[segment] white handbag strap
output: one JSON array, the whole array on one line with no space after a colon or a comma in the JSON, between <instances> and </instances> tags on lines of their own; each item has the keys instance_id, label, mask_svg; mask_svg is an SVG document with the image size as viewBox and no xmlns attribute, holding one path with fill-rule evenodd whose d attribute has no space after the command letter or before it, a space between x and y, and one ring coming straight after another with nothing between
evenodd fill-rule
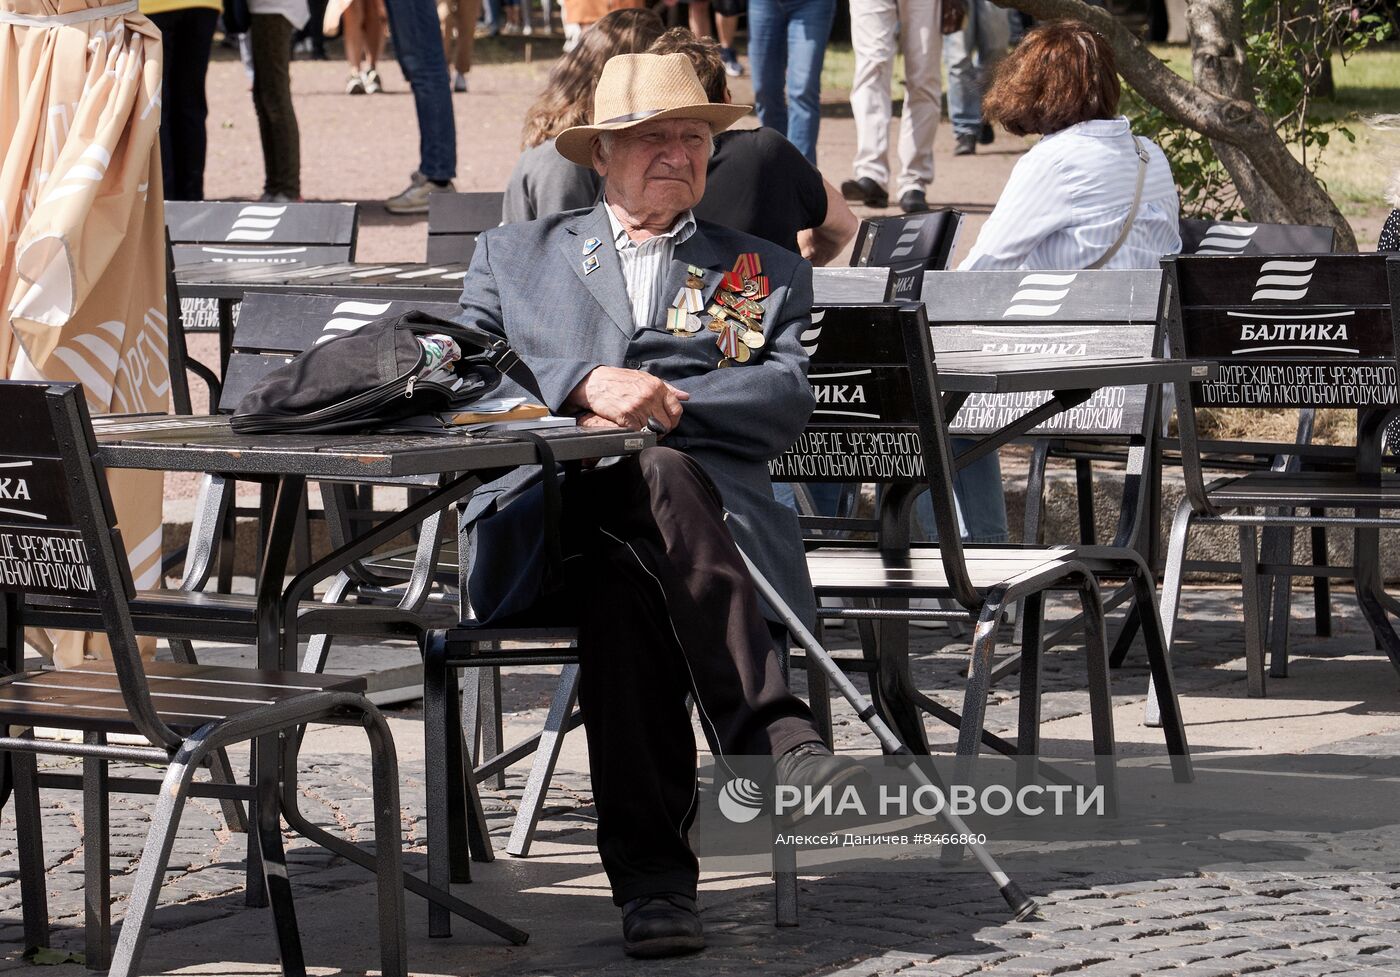
<instances>
[{"instance_id":1,"label":"white handbag strap","mask_svg":"<svg viewBox=\"0 0 1400 977\"><path fill-rule=\"evenodd\" d=\"M1087 268L1091 270L1102 268L1115 256L1127 239L1135 220L1141 199L1149 157L1147 152L1140 139L1134 133L1132 137L1138 161L1136 184L1132 205L1128 216L1117 238L1104 254Z\"/></svg>"}]
</instances>

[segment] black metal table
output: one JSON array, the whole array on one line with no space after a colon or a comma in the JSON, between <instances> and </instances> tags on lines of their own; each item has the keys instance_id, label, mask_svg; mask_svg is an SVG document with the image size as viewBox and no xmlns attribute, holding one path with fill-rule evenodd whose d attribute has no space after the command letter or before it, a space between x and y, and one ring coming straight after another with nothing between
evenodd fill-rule
<instances>
[{"instance_id":1,"label":"black metal table","mask_svg":"<svg viewBox=\"0 0 1400 977\"><path fill-rule=\"evenodd\" d=\"M256 581L258 623L257 656L258 668L295 670L297 607L317 582L368 554L421 521L428 514L450 506L484 483L521 466L539 463L535 443L503 434L472 434L462 430L437 434L240 435L232 431L227 417L160 417L101 417L94 422L100 461L107 467L221 474L275 484L264 553ZM440 484L421 499L336 548L284 584L295 522L307 479L376 480L413 476L441 476ZM552 428L537 432L548 441L558 462L580 461L635 453L655 443L654 434L618 430L584 431L574 428ZM308 821L298 808L294 762L283 773L283 812L289 824L303 836L364 867L372 868L372 856ZM527 934L405 872L406 888L513 942L523 943ZM265 743L257 749L278 749L277 743ZM260 870L250 861L250 874Z\"/></svg>"},{"instance_id":2,"label":"black metal table","mask_svg":"<svg viewBox=\"0 0 1400 977\"><path fill-rule=\"evenodd\" d=\"M959 469L1030 432L1051 417L1087 401L1098 390L1106 387L1169 384L1186 379L1196 382L1212 379L1218 370L1214 363L1202 360L1167 359L1147 356L1080 356L1048 357L1042 354L954 351L938 353L936 361L945 420L951 420L968 397L975 393L1002 394L1051 392L1051 399L1000 428L979 437L976 445L957 454L956 461Z\"/></svg>"}]
</instances>

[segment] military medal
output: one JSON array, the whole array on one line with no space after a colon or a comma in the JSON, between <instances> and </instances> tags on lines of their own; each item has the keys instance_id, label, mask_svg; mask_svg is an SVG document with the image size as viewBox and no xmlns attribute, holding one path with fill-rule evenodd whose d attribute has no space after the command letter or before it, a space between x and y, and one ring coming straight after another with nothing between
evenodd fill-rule
<instances>
[{"instance_id":1,"label":"military medal","mask_svg":"<svg viewBox=\"0 0 1400 977\"><path fill-rule=\"evenodd\" d=\"M687 321L689 315L683 308L673 307L667 310L667 319L666 328L674 334L678 335L691 333Z\"/></svg>"},{"instance_id":2,"label":"military medal","mask_svg":"<svg viewBox=\"0 0 1400 977\"><path fill-rule=\"evenodd\" d=\"M750 252L739 255L732 272L745 281L756 278L762 271L760 258L757 253Z\"/></svg>"},{"instance_id":3,"label":"military medal","mask_svg":"<svg viewBox=\"0 0 1400 977\"><path fill-rule=\"evenodd\" d=\"M718 334L717 345L722 354L729 359L735 359L738 353L738 349L742 345L738 337L738 330L730 325L726 325Z\"/></svg>"},{"instance_id":4,"label":"military medal","mask_svg":"<svg viewBox=\"0 0 1400 977\"><path fill-rule=\"evenodd\" d=\"M764 346L765 342L765 338L759 330L751 328L744 332L740 338L742 343L748 348L756 350Z\"/></svg>"},{"instance_id":5,"label":"military medal","mask_svg":"<svg viewBox=\"0 0 1400 977\"><path fill-rule=\"evenodd\" d=\"M584 243L582 253L585 257L591 255L601 246L602 242L600 238L596 237L590 237Z\"/></svg>"}]
</instances>

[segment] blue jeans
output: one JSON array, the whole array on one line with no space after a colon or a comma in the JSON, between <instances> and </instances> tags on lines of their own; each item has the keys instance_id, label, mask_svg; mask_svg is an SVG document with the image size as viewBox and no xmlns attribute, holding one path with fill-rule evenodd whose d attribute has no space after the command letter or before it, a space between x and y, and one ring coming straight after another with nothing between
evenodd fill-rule
<instances>
[{"instance_id":1,"label":"blue jeans","mask_svg":"<svg viewBox=\"0 0 1400 977\"><path fill-rule=\"evenodd\" d=\"M976 543L1004 543L1009 541L1009 536L999 456L994 452L979 459L956 473L953 479L954 491L962 539ZM937 535L931 500L926 491L916 500L914 538L937 539ZM951 443L955 453L976 444L976 439L952 438Z\"/></svg>"},{"instance_id":2,"label":"blue jeans","mask_svg":"<svg viewBox=\"0 0 1400 977\"><path fill-rule=\"evenodd\" d=\"M838 514L837 510L844 486L842 483L809 483L807 487L818 515L833 516ZM800 511L792 483L776 482L773 485L773 493L776 500L794 511Z\"/></svg>"},{"instance_id":3,"label":"blue jeans","mask_svg":"<svg viewBox=\"0 0 1400 977\"><path fill-rule=\"evenodd\" d=\"M835 12L835 0L749 0L748 10L749 50L757 114L761 124L782 132L814 166L820 121L820 84L824 55Z\"/></svg>"},{"instance_id":4,"label":"blue jeans","mask_svg":"<svg viewBox=\"0 0 1400 977\"><path fill-rule=\"evenodd\" d=\"M387 0L386 7L396 55L401 69L412 90L420 137L420 172L429 180L445 183L456 176L455 128L448 71L434 0Z\"/></svg>"},{"instance_id":5,"label":"blue jeans","mask_svg":"<svg viewBox=\"0 0 1400 977\"><path fill-rule=\"evenodd\" d=\"M1007 52L1009 31L1008 11L995 5L989 0L968 0L964 29L943 37L942 59L947 71L947 99L950 119L956 135L979 133L981 126L981 102L991 65Z\"/></svg>"}]
</instances>

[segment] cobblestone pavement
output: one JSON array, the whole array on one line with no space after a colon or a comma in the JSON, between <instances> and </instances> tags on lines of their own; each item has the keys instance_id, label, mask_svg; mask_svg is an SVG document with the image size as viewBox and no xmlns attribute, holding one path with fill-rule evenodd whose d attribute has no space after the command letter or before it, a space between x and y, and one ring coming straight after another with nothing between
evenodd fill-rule
<instances>
[{"instance_id":1,"label":"cobblestone pavement","mask_svg":"<svg viewBox=\"0 0 1400 977\"><path fill-rule=\"evenodd\" d=\"M1278 977L1400 973L1400 864L1393 848L1378 842L1374 871L1210 871L1168 877L1071 862L1055 872L1017 877L1043 906L1040 921L1011 924L1000 898L982 875L845 873L801 882L802 926L773 928L771 884L763 876L707 876L701 900L711 948L701 957L642 966L620 954L617 919L593 854L591 795L575 735L555 778L532 858L474 866L476 881L457 893L532 931L527 948L509 948L461 923L451 940L427 940L421 900L409 897L411 964L415 973L611 974L647 973L959 977L966 975L1113 977L1169 973L1186 977L1255 973ZM1295 677L1272 683L1270 699L1246 701L1235 595L1227 588L1189 591L1176 668L1198 757L1316 751L1386 759L1400 751L1395 673L1359 634L1354 606L1339 600L1338 637L1314 640L1295 615ZM144 965L145 972L268 973L276 968L266 910L244 908L241 895L243 838L224 829L213 801L194 799L186 810ZM363 871L289 836L289 856L308 959L316 973L377 971L371 883ZM308 737L299 784L304 807L317 821L358 841L372 841L367 762L354 732L317 730ZM53 945L81 950L82 868L80 796L51 790L43 798ZM423 763L416 705L393 711L401 758L403 822L410 869L423 871ZM1073 728L1083 714L1082 670L1070 646L1050 658L1044 682L1048 738L1066 753L1085 753L1086 738L1052 733ZM19 958L19 899L12 818L0 822L0 968L42 972ZM145 798L125 796L113 804L114 916L119 919L145 833ZM920 686L954 707L959 702L957 665L967 646L938 631L918 634L914 667ZM1161 754L1160 734L1137 725L1146 679L1139 653L1114 676L1122 753ZM510 728L537 723L553 682L548 672L511 671L504 680ZM504 848L524 770L484 792L497 848ZM989 712L988 727L1003 733L1015 723L1015 683L1004 683ZM874 743L842 703L836 712L841 747L868 750ZM952 733L930 729L945 746Z\"/></svg>"}]
</instances>

